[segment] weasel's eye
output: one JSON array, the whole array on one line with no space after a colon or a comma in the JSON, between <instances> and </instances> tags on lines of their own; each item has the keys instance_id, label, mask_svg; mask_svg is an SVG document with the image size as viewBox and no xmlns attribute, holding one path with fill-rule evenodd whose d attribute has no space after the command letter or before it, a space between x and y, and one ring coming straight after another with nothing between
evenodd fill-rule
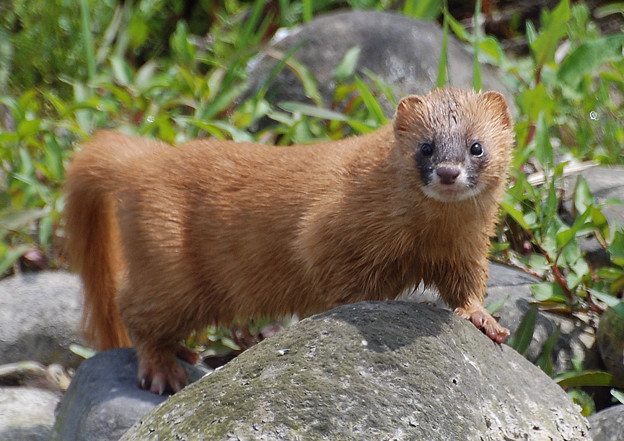
<instances>
[{"instance_id":1,"label":"weasel's eye","mask_svg":"<svg viewBox=\"0 0 624 441\"><path fill-rule=\"evenodd\" d=\"M476 157L480 157L483 155L484 151L484 150L481 144L479 143L474 143L470 148L470 154Z\"/></svg>"},{"instance_id":2,"label":"weasel's eye","mask_svg":"<svg viewBox=\"0 0 624 441\"><path fill-rule=\"evenodd\" d=\"M431 144L427 143L423 143L420 148L421 154L424 156L431 156L433 153L433 147Z\"/></svg>"}]
</instances>

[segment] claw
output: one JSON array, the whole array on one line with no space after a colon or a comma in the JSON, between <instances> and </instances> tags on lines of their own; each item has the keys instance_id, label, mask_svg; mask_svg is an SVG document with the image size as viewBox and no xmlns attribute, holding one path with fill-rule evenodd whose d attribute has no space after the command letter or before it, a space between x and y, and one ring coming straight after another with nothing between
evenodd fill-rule
<instances>
[{"instance_id":1,"label":"claw","mask_svg":"<svg viewBox=\"0 0 624 441\"><path fill-rule=\"evenodd\" d=\"M162 372L157 372L153 377L151 383L150 391L156 394L161 395L165 392L167 384L166 375Z\"/></svg>"},{"instance_id":2,"label":"claw","mask_svg":"<svg viewBox=\"0 0 624 441\"><path fill-rule=\"evenodd\" d=\"M174 357L171 357L172 362L166 362L161 359L159 363L144 356L144 358L140 358L138 374L138 383L141 388L156 394L162 395L168 390L176 393L183 389L187 384L187 380L188 374L185 369L176 362ZM191 358L189 354L195 353L187 349L189 357L186 359Z\"/></svg>"},{"instance_id":3,"label":"claw","mask_svg":"<svg viewBox=\"0 0 624 441\"><path fill-rule=\"evenodd\" d=\"M498 343L503 343L511 332L506 328L500 325L487 311L483 306L479 305L480 306L459 307L455 309L455 313L461 317L469 320L479 329L483 330L489 338Z\"/></svg>"}]
</instances>

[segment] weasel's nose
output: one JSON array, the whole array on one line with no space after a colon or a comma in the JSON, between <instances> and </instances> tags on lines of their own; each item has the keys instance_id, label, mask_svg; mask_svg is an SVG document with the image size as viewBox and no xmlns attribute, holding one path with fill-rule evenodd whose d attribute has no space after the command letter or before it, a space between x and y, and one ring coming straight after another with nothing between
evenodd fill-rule
<instances>
[{"instance_id":1,"label":"weasel's nose","mask_svg":"<svg viewBox=\"0 0 624 441\"><path fill-rule=\"evenodd\" d=\"M449 185L453 184L457 178L460 174L460 170L458 167L448 166L442 166L436 169L436 173L439 177L442 184Z\"/></svg>"}]
</instances>

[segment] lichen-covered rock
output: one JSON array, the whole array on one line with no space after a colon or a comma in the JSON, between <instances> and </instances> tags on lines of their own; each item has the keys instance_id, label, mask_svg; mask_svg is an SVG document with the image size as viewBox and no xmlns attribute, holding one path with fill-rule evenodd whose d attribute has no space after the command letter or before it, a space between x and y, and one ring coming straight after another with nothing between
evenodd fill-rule
<instances>
[{"instance_id":1,"label":"lichen-covered rock","mask_svg":"<svg viewBox=\"0 0 624 441\"><path fill-rule=\"evenodd\" d=\"M563 390L537 368L508 347L495 344L469 323L450 312L420 304L396 302L369 302L344 306L307 319L250 349L220 370L188 387L153 410L123 436L122 440L206 439L215 440L331 440L340 439L499 440L516 439L573 441L590 439L586 422Z\"/></svg>"}]
</instances>

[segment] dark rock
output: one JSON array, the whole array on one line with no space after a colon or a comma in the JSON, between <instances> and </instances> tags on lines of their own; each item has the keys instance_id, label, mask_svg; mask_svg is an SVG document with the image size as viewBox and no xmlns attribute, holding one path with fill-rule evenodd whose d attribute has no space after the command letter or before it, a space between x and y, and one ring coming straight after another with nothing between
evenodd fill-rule
<instances>
[{"instance_id":1,"label":"dark rock","mask_svg":"<svg viewBox=\"0 0 624 441\"><path fill-rule=\"evenodd\" d=\"M361 50L356 70L357 75L366 79L365 71L372 71L385 82L395 88L395 99L410 94L424 94L435 87L443 35L441 28L436 23L419 21L400 15L387 12L367 11L346 11L319 16L306 24L279 32L260 55L250 62L249 73L252 91L258 91L278 63L277 53L282 57L289 49L303 42L292 57L306 66L316 79L325 106L330 108L336 84L333 77L336 69L349 49L358 46ZM448 69L451 85L472 89L472 73L473 57L466 47L451 35L448 42ZM286 66L271 83L265 99L275 104L285 101L310 102L300 80L294 72ZM513 96L509 93L493 68L483 64L483 89L488 90L497 90L505 94L509 103L513 106ZM386 99L381 99L387 117L391 116L395 110Z\"/></svg>"},{"instance_id":2,"label":"dark rock","mask_svg":"<svg viewBox=\"0 0 624 441\"><path fill-rule=\"evenodd\" d=\"M616 405L592 415L588 418L591 426L591 434L594 441L613 441L624 440L624 405Z\"/></svg>"},{"instance_id":3,"label":"dark rock","mask_svg":"<svg viewBox=\"0 0 624 441\"><path fill-rule=\"evenodd\" d=\"M54 423L54 410L60 399L60 394L45 390L27 387L0 387L0 439L15 441L45 441L49 439L51 429Z\"/></svg>"},{"instance_id":4,"label":"dark rock","mask_svg":"<svg viewBox=\"0 0 624 441\"><path fill-rule=\"evenodd\" d=\"M448 311L408 302L368 302L340 307L305 320L249 349L222 369L186 388L152 411L124 435L123 440L175 439L246 440L420 439L433 440L489 439L573 440L590 440L586 422L565 392L537 368L508 347L496 345L471 324Z\"/></svg>"},{"instance_id":5,"label":"dark rock","mask_svg":"<svg viewBox=\"0 0 624 441\"><path fill-rule=\"evenodd\" d=\"M597 334L597 341L601 356L607 371L624 381L624 304L619 304L616 309L608 308L602 315L600 319Z\"/></svg>"},{"instance_id":6,"label":"dark rock","mask_svg":"<svg viewBox=\"0 0 624 441\"><path fill-rule=\"evenodd\" d=\"M0 281L0 364L29 360L36 361L45 365L58 363L66 367L75 367L83 360L68 349L71 343L84 344L79 328L82 311L81 285L77 276L61 271L46 271L11 277Z\"/></svg>"},{"instance_id":7,"label":"dark rock","mask_svg":"<svg viewBox=\"0 0 624 441\"><path fill-rule=\"evenodd\" d=\"M166 400L167 396L160 396L139 388L136 381L137 363L134 349L125 348L102 352L85 361L77 371L71 384L57 410L56 422L51 440L96 441L116 440L135 422L154 407ZM199 368L186 365L191 374L191 381L196 380L207 372Z\"/></svg>"}]
</instances>

